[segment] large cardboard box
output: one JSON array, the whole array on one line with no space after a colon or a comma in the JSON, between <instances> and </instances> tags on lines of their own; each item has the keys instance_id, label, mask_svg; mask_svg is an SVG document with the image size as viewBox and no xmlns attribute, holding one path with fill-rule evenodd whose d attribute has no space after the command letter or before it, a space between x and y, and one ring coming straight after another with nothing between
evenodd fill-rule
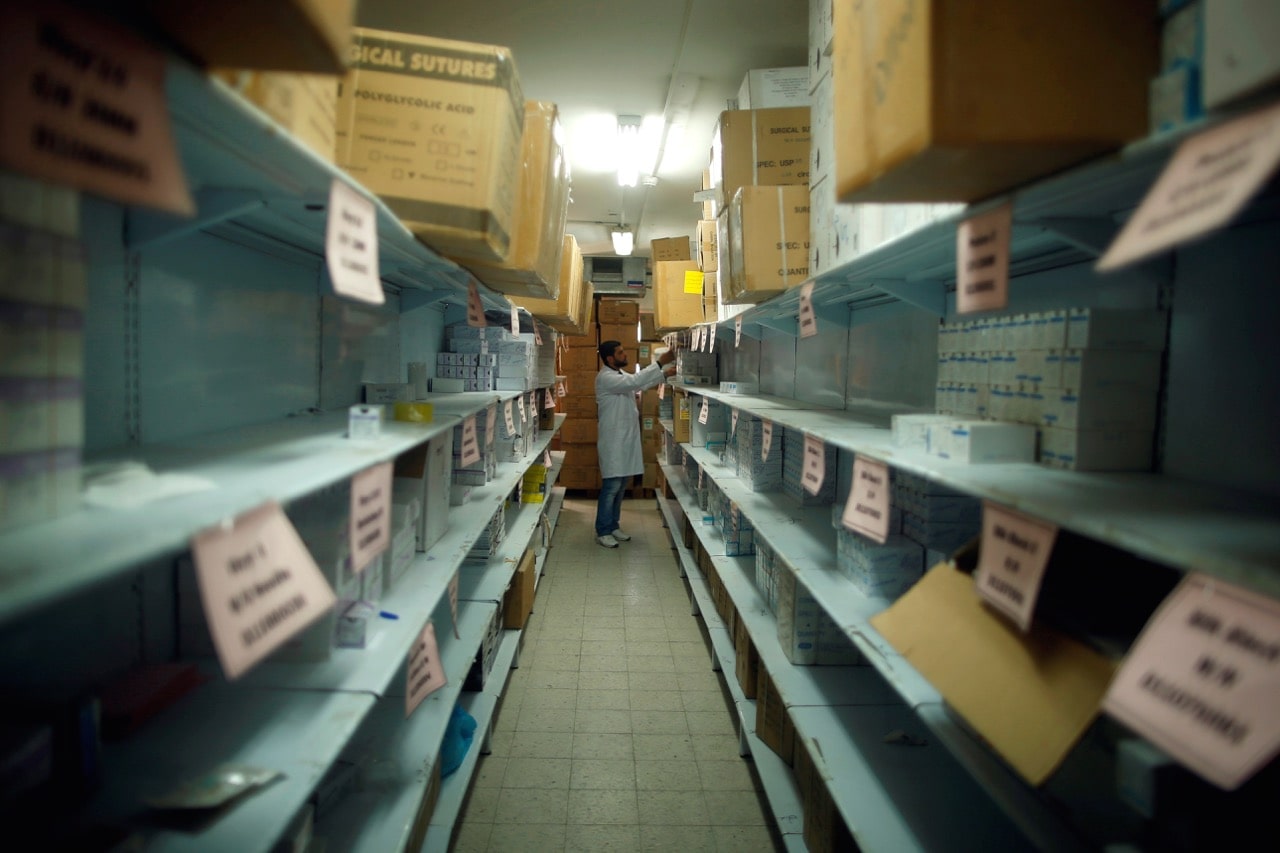
<instances>
[{"instance_id":1,"label":"large cardboard box","mask_svg":"<svg viewBox=\"0 0 1280 853\"><path fill-rule=\"evenodd\" d=\"M597 301L597 315L600 325L613 324L624 324L633 326L639 322L639 303L633 300L602 297Z\"/></svg>"},{"instance_id":2,"label":"large cardboard box","mask_svg":"<svg viewBox=\"0 0 1280 853\"><path fill-rule=\"evenodd\" d=\"M718 267L717 258L717 222L713 219L707 219L698 221L697 228L698 262L704 273L711 273L716 271Z\"/></svg>"},{"instance_id":3,"label":"large cardboard box","mask_svg":"<svg viewBox=\"0 0 1280 853\"><path fill-rule=\"evenodd\" d=\"M655 462L646 462L644 472L642 484L645 489L655 489L658 487L660 472L659 465Z\"/></svg>"},{"instance_id":4,"label":"large cardboard box","mask_svg":"<svg viewBox=\"0 0 1280 853\"><path fill-rule=\"evenodd\" d=\"M571 418L566 420L561 429L560 434L562 441L572 444L588 444L595 445L598 438L598 420L594 418Z\"/></svg>"},{"instance_id":5,"label":"large cardboard box","mask_svg":"<svg viewBox=\"0 0 1280 853\"><path fill-rule=\"evenodd\" d=\"M1093 0L1044 4L1012 0L973 3L965 0L873 0L856 11L850 3L835 3L833 53L837 195L840 201L977 201L1146 135L1148 84L1158 65L1157 18L1148 4Z\"/></svg>"},{"instance_id":6,"label":"large cardboard box","mask_svg":"<svg viewBox=\"0 0 1280 853\"><path fill-rule=\"evenodd\" d=\"M584 283L582 277L582 254L575 237L571 234L564 234L560 265L559 290L555 299L538 298L513 294L512 301L555 329L569 336L582 335L586 332L583 322L583 299ZM570 337L570 346L574 340Z\"/></svg>"},{"instance_id":7,"label":"large cardboard box","mask_svg":"<svg viewBox=\"0 0 1280 853\"><path fill-rule=\"evenodd\" d=\"M654 264L654 298L656 327L659 332L681 330L704 321L703 300L704 275L695 261L660 261Z\"/></svg>"},{"instance_id":8,"label":"large cardboard box","mask_svg":"<svg viewBox=\"0 0 1280 853\"><path fill-rule=\"evenodd\" d=\"M382 199L420 239L444 255L471 260L505 262L511 246L520 162L524 101L512 54L506 48L356 27L351 56L352 66L341 86L338 107L336 163Z\"/></svg>"},{"instance_id":9,"label":"large cardboard box","mask_svg":"<svg viewBox=\"0 0 1280 853\"><path fill-rule=\"evenodd\" d=\"M810 115L808 106L774 109L727 111L721 114L713 139L711 154L711 178L720 208L726 207L740 186L808 184L809 178L810 134Z\"/></svg>"},{"instance_id":10,"label":"large cardboard box","mask_svg":"<svg viewBox=\"0 0 1280 853\"><path fill-rule=\"evenodd\" d=\"M597 349L593 346L592 348L576 347L565 350L561 357L561 372L567 374L586 372L594 372L600 368L600 362Z\"/></svg>"},{"instance_id":11,"label":"large cardboard box","mask_svg":"<svg viewBox=\"0 0 1280 853\"><path fill-rule=\"evenodd\" d=\"M554 299L558 296L569 188L569 165L562 141L563 134L556 104L540 101L529 101L525 104L521 162L516 193L515 223L509 256L503 264L473 263L466 265L475 275L491 287L504 293Z\"/></svg>"},{"instance_id":12,"label":"large cardboard box","mask_svg":"<svg viewBox=\"0 0 1280 853\"><path fill-rule=\"evenodd\" d=\"M651 260L655 262L664 261L691 260L692 258L689 237L670 237L651 240L650 244L651 250Z\"/></svg>"},{"instance_id":13,"label":"large cardboard box","mask_svg":"<svg viewBox=\"0 0 1280 853\"><path fill-rule=\"evenodd\" d=\"M809 106L809 70L807 66L776 68L754 69L747 72L738 90L738 110L744 110L789 107Z\"/></svg>"},{"instance_id":14,"label":"large cardboard box","mask_svg":"<svg viewBox=\"0 0 1280 853\"><path fill-rule=\"evenodd\" d=\"M650 388L641 392L641 402L640 409L642 416L649 416L656 417L658 414L660 403L658 396L657 388Z\"/></svg>"},{"instance_id":15,"label":"large cardboard box","mask_svg":"<svg viewBox=\"0 0 1280 853\"><path fill-rule=\"evenodd\" d=\"M762 659L757 668L756 735L788 765L792 765L795 746L795 731L791 719Z\"/></svg>"},{"instance_id":16,"label":"large cardboard box","mask_svg":"<svg viewBox=\"0 0 1280 853\"><path fill-rule=\"evenodd\" d=\"M562 469L593 469L598 468L598 457L596 443L570 443L566 442L561 445L566 457Z\"/></svg>"},{"instance_id":17,"label":"large cardboard box","mask_svg":"<svg viewBox=\"0 0 1280 853\"><path fill-rule=\"evenodd\" d=\"M589 395L572 395L558 399L560 411L570 419L585 418L596 419L598 414L597 406L594 394Z\"/></svg>"},{"instance_id":18,"label":"large cardboard box","mask_svg":"<svg viewBox=\"0 0 1280 853\"><path fill-rule=\"evenodd\" d=\"M503 618L503 627L507 629L523 629L532 610L534 600L536 576L535 555L533 549L526 549L518 565L504 599Z\"/></svg>"},{"instance_id":19,"label":"large cardboard box","mask_svg":"<svg viewBox=\"0 0 1280 853\"><path fill-rule=\"evenodd\" d=\"M639 340L638 324L608 324L602 323L599 327L599 336L601 342L612 340L618 341L626 348L633 350L638 348Z\"/></svg>"},{"instance_id":20,"label":"large cardboard box","mask_svg":"<svg viewBox=\"0 0 1280 853\"><path fill-rule=\"evenodd\" d=\"M567 372L565 382L567 394L566 399L577 397L591 399L594 413L595 387L595 382L598 371L598 360L597 367L587 370L578 370ZM595 352L592 350L581 350L585 352Z\"/></svg>"},{"instance_id":21,"label":"large cardboard box","mask_svg":"<svg viewBox=\"0 0 1280 853\"><path fill-rule=\"evenodd\" d=\"M744 621L739 620L735 627L734 635L736 676L745 697L749 699L757 699L758 681L759 655L747 629Z\"/></svg>"},{"instance_id":22,"label":"large cardboard box","mask_svg":"<svg viewBox=\"0 0 1280 853\"><path fill-rule=\"evenodd\" d=\"M326 162L333 163L335 154L338 81L334 76L324 75L231 70L217 71L217 76L258 107Z\"/></svg>"},{"instance_id":23,"label":"large cardboard box","mask_svg":"<svg viewBox=\"0 0 1280 853\"><path fill-rule=\"evenodd\" d=\"M640 327L640 337L642 341L657 341L659 337L656 326L655 316L653 312L642 312L639 317Z\"/></svg>"},{"instance_id":24,"label":"large cardboard box","mask_svg":"<svg viewBox=\"0 0 1280 853\"><path fill-rule=\"evenodd\" d=\"M720 296L729 304L756 303L803 283L809 276L810 202L808 186L757 187L741 187L733 198L728 214L728 224L731 259L728 292Z\"/></svg>"},{"instance_id":25,"label":"large cardboard box","mask_svg":"<svg viewBox=\"0 0 1280 853\"><path fill-rule=\"evenodd\" d=\"M564 468L558 476L558 483L567 489L597 489L601 487L602 483L598 468L592 467L585 468Z\"/></svg>"}]
</instances>

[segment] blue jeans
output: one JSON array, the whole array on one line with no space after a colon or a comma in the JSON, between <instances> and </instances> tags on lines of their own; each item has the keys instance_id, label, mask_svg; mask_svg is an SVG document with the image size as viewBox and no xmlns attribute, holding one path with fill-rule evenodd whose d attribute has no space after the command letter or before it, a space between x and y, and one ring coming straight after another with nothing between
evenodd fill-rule
<instances>
[{"instance_id":1,"label":"blue jeans","mask_svg":"<svg viewBox=\"0 0 1280 853\"><path fill-rule=\"evenodd\" d=\"M619 528L619 521L626 484L632 477L614 477L603 479L598 501L598 506L595 527L597 538L611 533Z\"/></svg>"}]
</instances>

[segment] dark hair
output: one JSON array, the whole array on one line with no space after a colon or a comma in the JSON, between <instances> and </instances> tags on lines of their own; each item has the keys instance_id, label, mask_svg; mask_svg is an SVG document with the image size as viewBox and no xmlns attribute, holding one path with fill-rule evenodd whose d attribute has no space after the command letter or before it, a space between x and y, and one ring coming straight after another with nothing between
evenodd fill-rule
<instances>
[{"instance_id":1,"label":"dark hair","mask_svg":"<svg viewBox=\"0 0 1280 853\"><path fill-rule=\"evenodd\" d=\"M622 346L621 341L612 340L602 342L599 346L598 351L601 361L604 362L608 357L613 356L618 348Z\"/></svg>"}]
</instances>

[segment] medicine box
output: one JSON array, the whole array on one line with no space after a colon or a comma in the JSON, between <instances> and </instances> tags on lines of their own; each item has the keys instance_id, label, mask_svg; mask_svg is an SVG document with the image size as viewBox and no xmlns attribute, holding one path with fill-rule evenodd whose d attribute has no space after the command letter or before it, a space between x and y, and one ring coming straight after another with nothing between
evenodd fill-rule
<instances>
[{"instance_id":1,"label":"medicine box","mask_svg":"<svg viewBox=\"0 0 1280 853\"><path fill-rule=\"evenodd\" d=\"M1040 431L1041 463L1050 467L1089 471L1145 471L1151 469L1153 433L1149 430L1075 430L1044 426Z\"/></svg>"},{"instance_id":2,"label":"medicine box","mask_svg":"<svg viewBox=\"0 0 1280 853\"><path fill-rule=\"evenodd\" d=\"M1067 321L1066 349L1098 349L1163 350L1166 338L1167 318L1165 312L1150 310L1129 310L1086 308L1070 309Z\"/></svg>"},{"instance_id":3,"label":"medicine box","mask_svg":"<svg viewBox=\"0 0 1280 853\"><path fill-rule=\"evenodd\" d=\"M956 420L949 423L932 424L929 428L926 452L937 457L967 464L1014 462L1033 462L1035 458L1036 430L1033 426L1005 422Z\"/></svg>"},{"instance_id":4,"label":"medicine box","mask_svg":"<svg viewBox=\"0 0 1280 853\"><path fill-rule=\"evenodd\" d=\"M783 562L774 558L774 581L776 588L776 616L778 640L784 653L793 665L813 665L817 663L821 606L797 578L793 570Z\"/></svg>"},{"instance_id":5,"label":"medicine box","mask_svg":"<svg viewBox=\"0 0 1280 853\"><path fill-rule=\"evenodd\" d=\"M1065 390L1054 391L1045 395L1042 425L1073 430L1117 430L1154 431L1157 411L1156 393L1147 389L1133 390L1121 387L1094 389L1087 395Z\"/></svg>"}]
</instances>

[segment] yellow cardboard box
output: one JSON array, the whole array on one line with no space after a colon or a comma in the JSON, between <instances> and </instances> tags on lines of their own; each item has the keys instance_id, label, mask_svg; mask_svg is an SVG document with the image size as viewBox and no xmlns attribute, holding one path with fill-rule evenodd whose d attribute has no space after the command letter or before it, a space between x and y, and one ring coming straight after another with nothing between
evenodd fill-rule
<instances>
[{"instance_id":1,"label":"yellow cardboard box","mask_svg":"<svg viewBox=\"0 0 1280 853\"><path fill-rule=\"evenodd\" d=\"M770 109L727 111L721 114L713 139L711 154L711 177L713 188L718 191L718 210L726 207L740 186L808 184L810 151L810 112L808 106Z\"/></svg>"},{"instance_id":2,"label":"yellow cardboard box","mask_svg":"<svg viewBox=\"0 0 1280 853\"><path fill-rule=\"evenodd\" d=\"M809 276L809 192L806 186L757 187L741 187L733 198L728 213L728 225L731 260L728 293L720 295L729 304L756 303L803 283Z\"/></svg>"},{"instance_id":3,"label":"yellow cardboard box","mask_svg":"<svg viewBox=\"0 0 1280 853\"><path fill-rule=\"evenodd\" d=\"M651 240L651 260L655 262L659 261L688 260L692 259L689 237L670 237Z\"/></svg>"},{"instance_id":4,"label":"yellow cardboard box","mask_svg":"<svg viewBox=\"0 0 1280 853\"><path fill-rule=\"evenodd\" d=\"M654 289L655 323L658 332L679 330L704 321L703 300L704 275L695 261L664 261L654 263Z\"/></svg>"},{"instance_id":5,"label":"yellow cardboard box","mask_svg":"<svg viewBox=\"0 0 1280 853\"><path fill-rule=\"evenodd\" d=\"M338 79L329 75L303 74L238 70L218 70L215 75L226 82L329 164L334 162L336 139L336 116L338 92Z\"/></svg>"},{"instance_id":6,"label":"yellow cardboard box","mask_svg":"<svg viewBox=\"0 0 1280 853\"><path fill-rule=\"evenodd\" d=\"M555 299L547 299L516 295L511 298L516 304L526 309L536 317L566 335L583 335L582 320L583 304L582 255L575 237L571 233L563 236L560 270L560 280L559 291Z\"/></svg>"}]
</instances>

